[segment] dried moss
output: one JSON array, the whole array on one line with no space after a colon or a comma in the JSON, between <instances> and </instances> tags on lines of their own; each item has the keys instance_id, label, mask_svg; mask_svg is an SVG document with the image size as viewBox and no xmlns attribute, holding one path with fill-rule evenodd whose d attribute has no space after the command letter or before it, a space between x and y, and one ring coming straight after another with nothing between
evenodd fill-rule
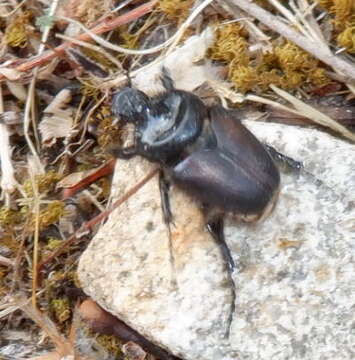
<instances>
[{"instance_id":1,"label":"dried moss","mask_svg":"<svg viewBox=\"0 0 355 360\"><path fill-rule=\"evenodd\" d=\"M27 28L30 23L32 16L31 11L26 11L21 14L15 17L10 23L7 27L5 33L5 42L10 46L23 48L27 46L29 36L28 35L28 30Z\"/></svg>"},{"instance_id":2,"label":"dried moss","mask_svg":"<svg viewBox=\"0 0 355 360\"><path fill-rule=\"evenodd\" d=\"M171 20L177 23L179 23L185 20L188 16L191 10L194 3L194 1L192 0L159 0L157 7L160 10L165 13L169 20Z\"/></svg>"},{"instance_id":3,"label":"dried moss","mask_svg":"<svg viewBox=\"0 0 355 360\"><path fill-rule=\"evenodd\" d=\"M123 30L121 29L119 36L121 41L120 42L120 46L124 47L128 49L134 49L138 47L139 41L139 29L137 33L131 33L127 30Z\"/></svg>"},{"instance_id":4,"label":"dried moss","mask_svg":"<svg viewBox=\"0 0 355 360\"><path fill-rule=\"evenodd\" d=\"M20 213L20 212L14 210L4 206L0 208L0 224L1 226L7 228L5 227L13 226L21 221L22 217Z\"/></svg>"},{"instance_id":5,"label":"dried moss","mask_svg":"<svg viewBox=\"0 0 355 360\"><path fill-rule=\"evenodd\" d=\"M51 251L56 249L62 245L63 244L63 240L55 238L48 238L47 241L47 243L45 247L47 250L51 250Z\"/></svg>"},{"instance_id":6,"label":"dried moss","mask_svg":"<svg viewBox=\"0 0 355 360\"><path fill-rule=\"evenodd\" d=\"M35 178L36 183L38 188L38 192L41 194L47 193L53 191L55 188L55 186L59 180L61 180L62 176L54 171L50 170L44 174L36 175ZM33 189L32 184L30 179L28 179L23 183L24 190L29 197L33 197Z\"/></svg>"},{"instance_id":7,"label":"dried moss","mask_svg":"<svg viewBox=\"0 0 355 360\"><path fill-rule=\"evenodd\" d=\"M19 249L20 245L20 240L16 238L11 234L6 233L1 235L1 246L5 247L6 248L12 252L12 254L16 254Z\"/></svg>"},{"instance_id":8,"label":"dried moss","mask_svg":"<svg viewBox=\"0 0 355 360\"><path fill-rule=\"evenodd\" d=\"M71 317L71 309L69 300L66 298L62 298L60 299L53 299L50 303L50 310L53 314L56 320L61 324L62 324L66 321Z\"/></svg>"},{"instance_id":9,"label":"dried moss","mask_svg":"<svg viewBox=\"0 0 355 360\"><path fill-rule=\"evenodd\" d=\"M209 50L208 55L211 59L221 61L228 63L232 61L236 64L243 65L247 65L249 62L249 57L247 51L248 43L245 37L247 35L245 31L241 25L236 23L232 23L222 26L218 27L216 31L216 39L213 45Z\"/></svg>"},{"instance_id":10,"label":"dried moss","mask_svg":"<svg viewBox=\"0 0 355 360\"><path fill-rule=\"evenodd\" d=\"M115 145L119 144L121 136L121 132L116 125L113 125L113 118L112 113L110 107L106 105L102 105L96 110L95 117L100 119L99 122L97 131L98 135L98 140L97 138L98 143L101 147L105 149L111 145Z\"/></svg>"},{"instance_id":11,"label":"dried moss","mask_svg":"<svg viewBox=\"0 0 355 360\"><path fill-rule=\"evenodd\" d=\"M7 283L7 275L9 274L10 270L10 268L4 266L0 266L0 298L6 295L8 292L9 291Z\"/></svg>"},{"instance_id":12,"label":"dried moss","mask_svg":"<svg viewBox=\"0 0 355 360\"><path fill-rule=\"evenodd\" d=\"M85 82L82 82L80 91L82 95L88 98L93 99L97 101L99 100L101 93L100 89L98 88L96 84L92 83L90 80L86 79Z\"/></svg>"},{"instance_id":13,"label":"dried moss","mask_svg":"<svg viewBox=\"0 0 355 360\"><path fill-rule=\"evenodd\" d=\"M9 270L10 269L4 266L0 266L0 279L2 279L8 274Z\"/></svg>"},{"instance_id":14,"label":"dried moss","mask_svg":"<svg viewBox=\"0 0 355 360\"><path fill-rule=\"evenodd\" d=\"M229 74L229 78L233 83L237 85L238 90L242 92L245 92L253 88L254 88L258 81L258 75L256 69L251 66L239 65L235 66L231 66L230 69Z\"/></svg>"},{"instance_id":15,"label":"dried moss","mask_svg":"<svg viewBox=\"0 0 355 360\"><path fill-rule=\"evenodd\" d=\"M355 17L355 4L354 0L318 0L319 5L326 10L332 15L334 16L334 24L338 30L343 30L349 26L354 21Z\"/></svg>"},{"instance_id":16,"label":"dried moss","mask_svg":"<svg viewBox=\"0 0 355 360\"><path fill-rule=\"evenodd\" d=\"M345 47L350 53L355 54L355 21L354 24L346 28L337 36L337 42L341 47Z\"/></svg>"},{"instance_id":17,"label":"dried moss","mask_svg":"<svg viewBox=\"0 0 355 360\"><path fill-rule=\"evenodd\" d=\"M111 354L116 358L122 358L123 352L122 354L121 347L122 345L118 338L114 336L110 335L99 335L96 337L96 341L110 354Z\"/></svg>"},{"instance_id":18,"label":"dried moss","mask_svg":"<svg viewBox=\"0 0 355 360\"><path fill-rule=\"evenodd\" d=\"M64 206L65 208L65 203L61 201L57 200L55 200L46 205L45 209L41 210L39 216L39 226L40 230L42 230L50 225L54 224L55 223L64 215L65 211ZM34 222L34 217L33 219L33 224Z\"/></svg>"},{"instance_id":19,"label":"dried moss","mask_svg":"<svg viewBox=\"0 0 355 360\"><path fill-rule=\"evenodd\" d=\"M308 83L319 86L327 84L330 80L326 77L324 69L321 69L319 61L303 50L291 42L286 42L276 45L272 53L261 54L257 56L250 54L248 49L249 45L245 36L243 28L238 24L229 24L220 28L217 32L217 36L216 41L209 51L210 58L221 61L227 64L228 68L228 77L236 86L238 91L245 92L252 90L257 92L266 90L270 84L274 84L284 89L291 90Z\"/></svg>"},{"instance_id":20,"label":"dried moss","mask_svg":"<svg viewBox=\"0 0 355 360\"><path fill-rule=\"evenodd\" d=\"M75 8L75 15L80 21L88 26L92 25L99 18L109 10L108 6L106 1L88 0L83 0L79 2Z\"/></svg>"},{"instance_id":21,"label":"dried moss","mask_svg":"<svg viewBox=\"0 0 355 360\"><path fill-rule=\"evenodd\" d=\"M106 57L106 56L99 52L95 50L88 48L82 47L81 50L82 53L94 62L100 65L106 69L111 68L115 65Z\"/></svg>"}]
</instances>

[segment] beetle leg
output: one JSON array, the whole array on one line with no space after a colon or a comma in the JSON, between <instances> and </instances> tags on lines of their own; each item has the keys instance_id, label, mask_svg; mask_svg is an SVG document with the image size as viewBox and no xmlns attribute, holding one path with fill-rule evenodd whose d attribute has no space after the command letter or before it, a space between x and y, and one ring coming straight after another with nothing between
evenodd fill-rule
<instances>
[{"instance_id":1,"label":"beetle leg","mask_svg":"<svg viewBox=\"0 0 355 360\"><path fill-rule=\"evenodd\" d=\"M169 250L170 262L172 270L173 278L173 282L175 286L177 283L175 267L175 261L173 249L172 238L171 228L171 224L173 224L173 216L171 211L170 200L169 196L170 184L166 177L166 175L162 169L159 173L159 187L161 200L161 204L163 216L163 219L166 225L168 230Z\"/></svg>"},{"instance_id":2,"label":"beetle leg","mask_svg":"<svg viewBox=\"0 0 355 360\"><path fill-rule=\"evenodd\" d=\"M170 224L173 223L173 218L171 210L170 201L169 196L170 184L166 177L164 172L161 170L159 174L159 187L161 199L161 203L164 221L167 226L170 227Z\"/></svg>"},{"instance_id":3,"label":"beetle leg","mask_svg":"<svg viewBox=\"0 0 355 360\"><path fill-rule=\"evenodd\" d=\"M218 243L221 249L222 254L226 261L228 270L229 273L232 274L236 267L230 251L225 241L224 232L224 222L222 217L218 218L208 222L207 224L207 228L214 238Z\"/></svg>"},{"instance_id":4,"label":"beetle leg","mask_svg":"<svg viewBox=\"0 0 355 360\"><path fill-rule=\"evenodd\" d=\"M303 166L302 162L297 161L279 152L273 147L269 145L265 144L264 145L265 147L268 152L275 162L280 165L287 171L292 171L299 172L303 167Z\"/></svg>"},{"instance_id":5,"label":"beetle leg","mask_svg":"<svg viewBox=\"0 0 355 360\"><path fill-rule=\"evenodd\" d=\"M121 159L129 159L137 155L138 155L137 150L135 146L128 146L130 147L120 148L116 148L110 149L110 151L112 154L114 156Z\"/></svg>"},{"instance_id":6,"label":"beetle leg","mask_svg":"<svg viewBox=\"0 0 355 360\"><path fill-rule=\"evenodd\" d=\"M218 244L221 250L223 256L226 262L230 284L232 289L232 297L230 313L227 324L226 335L225 333L226 338L229 338L230 331L234 313L235 309L236 293L236 289L232 274L233 274L236 266L230 251L224 237L224 221L222 217L218 217L207 222L207 228L215 240Z\"/></svg>"},{"instance_id":7,"label":"beetle leg","mask_svg":"<svg viewBox=\"0 0 355 360\"><path fill-rule=\"evenodd\" d=\"M172 79L168 69L164 66L163 65L162 70L161 81L163 86L166 90L167 91L171 91L175 89L174 83L173 79Z\"/></svg>"}]
</instances>

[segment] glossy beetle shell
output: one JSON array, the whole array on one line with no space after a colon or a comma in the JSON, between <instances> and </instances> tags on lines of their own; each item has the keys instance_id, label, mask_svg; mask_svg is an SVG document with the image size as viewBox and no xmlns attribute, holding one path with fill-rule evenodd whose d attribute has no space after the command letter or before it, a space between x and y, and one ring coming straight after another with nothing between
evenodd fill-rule
<instances>
[{"instance_id":1,"label":"glossy beetle shell","mask_svg":"<svg viewBox=\"0 0 355 360\"><path fill-rule=\"evenodd\" d=\"M235 214L250 215L261 213L266 209L278 190L280 181L279 172L268 152L252 133L245 128L239 120L234 118L231 112L218 105L208 109L198 97L191 93L177 90L171 90L157 97L149 98L143 93L137 90L130 90L124 89L116 95L113 101L113 109L116 114L123 115L124 120L136 123L135 148L129 155L140 155L152 161L161 163L170 174L173 182L209 208L214 208L221 212L231 212Z\"/></svg>"},{"instance_id":2,"label":"glossy beetle shell","mask_svg":"<svg viewBox=\"0 0 355 360\"><path fill-rule=\"evenodd\" d=\"M266 207L278 189L280 180L279 172L270 156L263 146L250 131L243 126L241 122L232 117L230 112L220 107L212 107L209 112L212 130L217 140L215 147L202 148L192 153L172 169L172 176L175 183L182 187L189 193L203 203L227 212L246 215L262 212Z\"/></svg>"}]
</instances>

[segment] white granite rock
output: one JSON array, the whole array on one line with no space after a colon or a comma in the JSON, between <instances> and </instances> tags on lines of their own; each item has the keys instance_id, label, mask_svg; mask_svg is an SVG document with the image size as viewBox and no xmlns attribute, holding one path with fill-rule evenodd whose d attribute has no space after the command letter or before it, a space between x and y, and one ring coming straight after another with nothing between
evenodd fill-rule
<instances>
[{"instance_id":1,"label":"white granite rock","mask_svg":"<svg viewBox=\"0 0 355 360\"><path fill-rule=\"evenodd\" d=\"M215 360L243 359L254 360L284 360L288 359L321 360L349 360L355 358L355 271L354 267L355 227L355 146L318 131L277 124L249 122L248 127L262 140L295 159L304 161L305 171L299 175L283 173L280 197L274 212L261 223L253 224L236 223L231 219L226 220L225 235L237 266L233 276L236 288L236 300L230 336L226 338L226 328L231 308L232 293L223 258L219 248L204 227L204 221L197 204L178 189L172 188L171 199L175 225L172 229L173 263L170 259L168 231L162 220L157 176L113 213L92 241L80 260L79 275L84 291L102 306L153 341L184 359ZM114 188L115 197L120 196L144 176L154 165L138 158L128 161L118 160Z\"/></svg>"}]
</instances>

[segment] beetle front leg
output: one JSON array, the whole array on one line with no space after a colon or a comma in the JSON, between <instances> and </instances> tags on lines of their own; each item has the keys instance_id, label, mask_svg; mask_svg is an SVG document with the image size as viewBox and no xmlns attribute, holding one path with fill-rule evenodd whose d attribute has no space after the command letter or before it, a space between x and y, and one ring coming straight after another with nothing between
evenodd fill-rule
<instances>
[{"instance_id":1,"label":"beetle front leg","mask_svg":"<svg viewBox=\"0 0 355 360\"><path fill-rule=\"evenodd\" d=\"M110 149L111 154L116 157L122 159L130 159L138 154L136 147L137 146L128 146L130 147L120 148L114 148Z\"/></svg>"},{"instance_id":2,"label":"beetle front leg","mask_svg":"<svg viewBox=\"0 0 355 360\"><path fill-rule=\"evenodd\" d=\"M170 190L170 184L163 170L159 171L159 188L161 200L161 206L163 215L163 219L167 227L168 231L169 248L170 262L172 270L173 278L173 283L175 287L177 284L176 274L175 267L175 261L172 241L171 226L173 223L173 217L170 204L169 192Z\"/></svg>"}]
</instances>

